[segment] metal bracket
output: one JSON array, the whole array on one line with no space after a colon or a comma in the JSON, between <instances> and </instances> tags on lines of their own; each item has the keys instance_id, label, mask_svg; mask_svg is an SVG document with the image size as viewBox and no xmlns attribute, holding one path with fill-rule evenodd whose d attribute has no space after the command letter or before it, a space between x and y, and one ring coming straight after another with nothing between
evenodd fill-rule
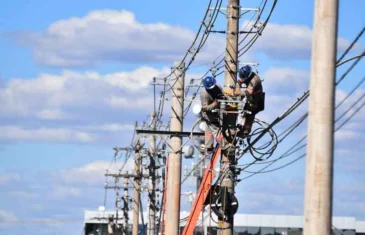
<instances>
[{"instance_id":1,"label":"metal bracket","mask_svg":"<svg viewBox=\"0 0 365 235\"><path fill-rule=\"evenodd\" d=\"M247 11L260 11L260 9L258 8L246 8L240 7L240 8L235 6L229 5L227 9L227 7L216 8L214 7L210 7L209 10L219 10L219 11L223 10L227 10L228 8L232 8L238 10L238 9L242 11L242 10Z\"/></svg>"},{"instance_id":2,"label":"metal bracket","mask_svg":"<svg viewBox=\"0 0 365 235\"><path fill-rule=\"evenodd\" d=\"M166 135L173 136L184 137L188 137L192 134L194 136L204 136L204 133L200 132L187 132L169 131L156 131L150 130L136 129L136 133L138 134L155 135Z\"/></svg>"},{"instance_id":3,"label":"metal bracket","mask_svg":"<svg viewBox=\"0 0 365 235\"><path fill-rule=\"evenodd\" d=\"M239 65L247 65L254 66L258 66L261 65L257 62L239 62Z\"/></svg>"}]
</instances>

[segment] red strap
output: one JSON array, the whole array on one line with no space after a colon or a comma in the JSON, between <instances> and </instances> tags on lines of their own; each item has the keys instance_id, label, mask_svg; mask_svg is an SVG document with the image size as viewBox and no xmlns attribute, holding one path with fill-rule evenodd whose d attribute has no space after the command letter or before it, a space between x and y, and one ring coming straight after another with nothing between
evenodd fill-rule
<instances>
[{"instance_id":1,"label":"red strap","mask_svg":"<svg viewBox=\"0 0 365 235\"><path fill-rule=\"evenodd\" d=\"M217 142L219 142L223 139L223 135L221 135L223 134L219 135L216 139Z\"/></svg>"}]
</instances>

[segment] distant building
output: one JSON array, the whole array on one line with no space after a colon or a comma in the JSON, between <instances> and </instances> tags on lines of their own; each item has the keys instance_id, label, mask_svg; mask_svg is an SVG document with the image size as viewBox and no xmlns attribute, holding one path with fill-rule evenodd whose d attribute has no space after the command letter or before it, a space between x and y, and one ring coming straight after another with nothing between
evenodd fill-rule
<instances>
[{"instance_id":1,"label":"distant building","mask_svg":"<svg viewBox=\"0 0 365 235\"><path fill-rule=\"evenodd\" d=\"M303 216L275 215L244 214L235 214L235 235L301 235L303 226ZM84 217L85 227L84 226L85 235L108 235L108 222L110 225L108 218L112 217L116 218L116 213L111 211L100 212L98 211L85 211ZM353 217L333 217L333 235L365 235L365 221L358 221ZM217 231L216 216L210 219L206 214L204 224L204 234L217 235ZM130 213L129 227L130 235L132 230L132 213ZM197 226L195 235L199 235L203 234L201 231L202 227ZM180 218L184 218L188 216L189 212L182 212ZM118 224L121 225L123 220L120 213L118 220ZM140 224L139 234L143 234L142 224ZM147 215L145 212L144 217L144 222L147 223ZM183 221L181 224L181 229L185 225ZM122 234L114 230L116 235ZM200 220L197 225L201 224Z\"/></svg>"},{"instance_id":2,"label":"distant building","mask_svg":"<svg viewBox=\"0 0 365 235\"><path fill-rule=\"evenodd\" d=\"M122 230L122 225L124 221L122 212L118 212L118 216L115 211L84 211L84 235L106 235L110 234L117 235L125 235L121 232ZM132 233L132 225L133 215L130 211L129 216L130 220L128 222L128 231L129 231L128 235ZM139 234L143 235L143 229L140 218L140 225ZM144 220L146 224L147 221L146 214ZM117 219L118 223L115 223ZM112 229L113 233L110 232ZM146 232L146 225L145 230Z\"/></svg>"}]
</instances>

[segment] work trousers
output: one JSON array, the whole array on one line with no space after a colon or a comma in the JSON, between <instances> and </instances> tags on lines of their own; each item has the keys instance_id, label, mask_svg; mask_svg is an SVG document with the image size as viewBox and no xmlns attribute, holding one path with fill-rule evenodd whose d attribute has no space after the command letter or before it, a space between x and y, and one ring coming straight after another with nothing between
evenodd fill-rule
<instances>
[{"instance_id":1,"label":"work trousers","mask_svg":"<svg viewBox=\"0 0 365 235\"><path fill-rule=\"evenodd\" d=\"M246 114L244 120L243 130L245 134L246 132L248 135L251 131L254 119L256 114Z\"/></svg>"},{"instance_id":2,"label":"work trousers","mask_svg":"<svg viewBox=\"0 0 365 235\"><path fill-rule=\"evenodd\" d=\"M208 122L205 128L205 144L206 152L208 153L212 153L214 144L214 138L217 137L219 129L218 124L210 123L208 125Z\"/></svg>"},{"instance_id":3,"label":"work trousers","mask_svg":"<svg viewBox=\"0 0 365 235\"><path fill-rule=\"evenodd\" d=\"M251 132L253 123L256 115L259 111L259 108L257 104L254 105L250 104L247 103L244 108L246 110L251 112L251 114L247 113L244 116L244 120L243 131L245 134L249 134Z\"/></svg>"}]
</instances>

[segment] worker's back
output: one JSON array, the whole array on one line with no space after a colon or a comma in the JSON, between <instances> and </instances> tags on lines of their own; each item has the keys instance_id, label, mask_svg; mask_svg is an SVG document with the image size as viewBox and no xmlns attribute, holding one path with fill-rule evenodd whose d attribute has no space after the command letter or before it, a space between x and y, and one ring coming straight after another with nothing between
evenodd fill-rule
<instances>
[{"instance_id":1,"label":"worker's back","mask_svg":"<svg viewBox=\"0 0 365 235\"><path fill-rule=\"evenodd\" d=\"M201 92L201 106L210 105L216 100L223 99L224 97L224 95L222 89L218 84L217 86L210 90L203 89ZM209 122L216 124L220 123L219 122L219 117L218 112L214 112L214 110L208 110L202 112L202 118ZM219 105L218 104L216 108L214 109L219 108Z\"/></svg>"}]
</instances>

